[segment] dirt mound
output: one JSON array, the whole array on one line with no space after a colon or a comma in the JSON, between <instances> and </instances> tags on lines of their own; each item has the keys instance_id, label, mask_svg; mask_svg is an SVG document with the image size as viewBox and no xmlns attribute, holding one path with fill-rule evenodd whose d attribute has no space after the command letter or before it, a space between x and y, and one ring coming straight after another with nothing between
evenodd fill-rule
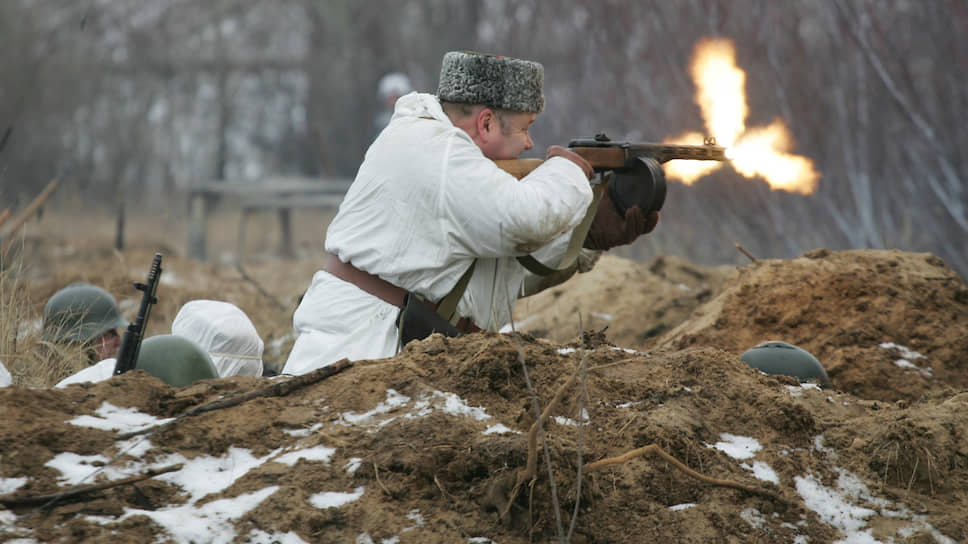
<instances>
[{"instance_id":1,"label":"dirt mound","mask_svg":"<svg viewBox=\"0 0 968 544\"><path fill-rule=\"evenodd\" d=\"M968 289L963 281L936 255L888 251L861 250L838 252L817 250L792 260L760 261L743 268L718 297L699 308L693 317L662 337L656 345L681 349L688 346L714 346L738 355L761 341L783 340L811 351L824 365L835 387L866 399L914 401L933 394L950 395L952 391L968 389Z\"/></svg>"},{"instance_id":2,"label":"dirt mound","mask_svg":"<svg viewBox=\"0 0 968 544\"><path fill-rule=\"evenodd\" d=\"M386 360L356 362L342 372L284 393L277 389L290 378L230 378L174 389L141 372L56 390L15 387L0 388L0 500L54 493L78 485L115 481L156 469L177 468L152 478L64 498L42 509L35 504L0 507L0 540L234 542L543 542L568 532L574 516L574 542L956 542L968 540L968 447L964 361L968 323L965 284L934 256L887 251L816 252L789 261L759 261L742 268L705 268L667 257L644 266L604 257L595 270L517 309L519 324L532 335L484 333L453 339L433 336ZM835 387L829 390L752 370L736 356L758 341L779 338L813 351L827 366ZM185 283L169 286L168 293L234 292L250 314L280 315L250 281L172 258L169 271ZM303 289L265 280L272 271L254 269L253 278L280 296ZM184 416L188 411L260 391L264 393L234 405ZM540 433L528 434L537 420L535 404L551 408ZM716 481L703 480L678 468L678 463ZM530 466L534 469L516 490L519 474ZM579 339L576 312L586 320Z\"/></svg>"},{"instance_id":3,"label":"dirt mound","mask_svg":"<svg viewBox=\"0 0 968 544\"><path fill-rule=\"evenodd\" d=\"M580 331L579 316L584 330L599 330L607 327L608 338L617 345L636 349L646 347L660 335L680 324L700 305L719 293L727 279L737 274L734 266L703 267L678 257L666 256L657 258L647 265L604 254L590 272L577 275L564 284L519 301L514 312L517 329L563 343L577 337Z\"/></svg>"}]
</instances>

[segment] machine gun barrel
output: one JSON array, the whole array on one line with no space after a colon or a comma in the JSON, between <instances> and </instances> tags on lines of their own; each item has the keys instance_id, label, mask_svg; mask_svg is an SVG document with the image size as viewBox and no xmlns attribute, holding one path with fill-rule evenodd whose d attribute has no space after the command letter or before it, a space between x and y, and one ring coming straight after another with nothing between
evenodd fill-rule
<instances>
[{"instance_id":1,"label":"machine gun barrel","mask_svg":"<svg viewBox=\"0 0 968 544\"><path fill-rule=\"evenodd\" d=\"M135 368L152 306L157 303L156 291L160 282L162 255L157 252L154 257L145 283L135 282L133 287L143 292L142 298L137 316L128 326L123 336L116 360L114 374L119 375Z\"/></svg>"}]
</instances>

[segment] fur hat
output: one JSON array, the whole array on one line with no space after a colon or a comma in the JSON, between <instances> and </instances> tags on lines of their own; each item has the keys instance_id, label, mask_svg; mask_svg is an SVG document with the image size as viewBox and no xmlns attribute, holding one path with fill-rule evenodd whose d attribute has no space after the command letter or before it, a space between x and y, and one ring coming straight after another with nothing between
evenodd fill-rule
<instances>
[{"instance_id":1,"label":"fur hat","mask_svg":"<svg viewBox=\"0 0 968 544\"><path fill-rule=\"evenodd\" d=\"M442 101L469 104L478 104L517 112L540 113L544 105L544 98L542 93L544 68L540 63L513 58L465 51L453 51L445 54L443 58L437 97Z\"/></svg>"}]
</instances>

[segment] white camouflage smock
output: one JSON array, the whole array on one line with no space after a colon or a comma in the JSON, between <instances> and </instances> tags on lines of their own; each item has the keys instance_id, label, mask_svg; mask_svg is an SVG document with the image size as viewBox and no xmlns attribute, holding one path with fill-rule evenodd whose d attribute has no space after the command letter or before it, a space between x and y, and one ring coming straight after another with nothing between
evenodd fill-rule
<instances>
[{"instance_id":1,"label":"white camouflage smock","mask_svg":"<svg viewBox=\"0 0 968 544\"><path fill-rule=\"evenodd\" d=\"M451 123L434 95L413 93L398 99L391 122L370 147L356 177L327 231L325 249L347 263L436 302L444 297L476 258L478 263L456 311L485 329L495 330L510 321L510 311L527 273L514 257L531 253L544 263L557 267L568 242L571 230L581 221L593 196L583 169L565 158L552 157L519 182L486 157L466 132ZM299 375L346 358L357 360L390 357L398 351L398 308L322 270L316 272L293 318L297 337L283 372Z\"/></svg>"}]
</instances>

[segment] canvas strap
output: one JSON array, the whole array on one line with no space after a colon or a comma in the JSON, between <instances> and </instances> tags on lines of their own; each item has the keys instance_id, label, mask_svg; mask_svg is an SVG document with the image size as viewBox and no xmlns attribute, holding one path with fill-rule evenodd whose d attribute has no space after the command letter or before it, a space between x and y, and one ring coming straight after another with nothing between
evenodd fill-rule
<instances>
[{"instance_id":1,"label":"canvas strap","mask_svg":"<svg viewBox=\"0 0 968 544\"><path fill-rule=\"evenodd\" d=\"M536 275L545 276L565 271L577 266L577 258L586 238L592 222L596 214L602 195L607 183L592 185L593 198L582 220L572 232L567 249L559 264L560 268L556 269L543 264L531 255L522 256L517 258L518 262L529 271Z\"/></svg>"}]
</instances>

